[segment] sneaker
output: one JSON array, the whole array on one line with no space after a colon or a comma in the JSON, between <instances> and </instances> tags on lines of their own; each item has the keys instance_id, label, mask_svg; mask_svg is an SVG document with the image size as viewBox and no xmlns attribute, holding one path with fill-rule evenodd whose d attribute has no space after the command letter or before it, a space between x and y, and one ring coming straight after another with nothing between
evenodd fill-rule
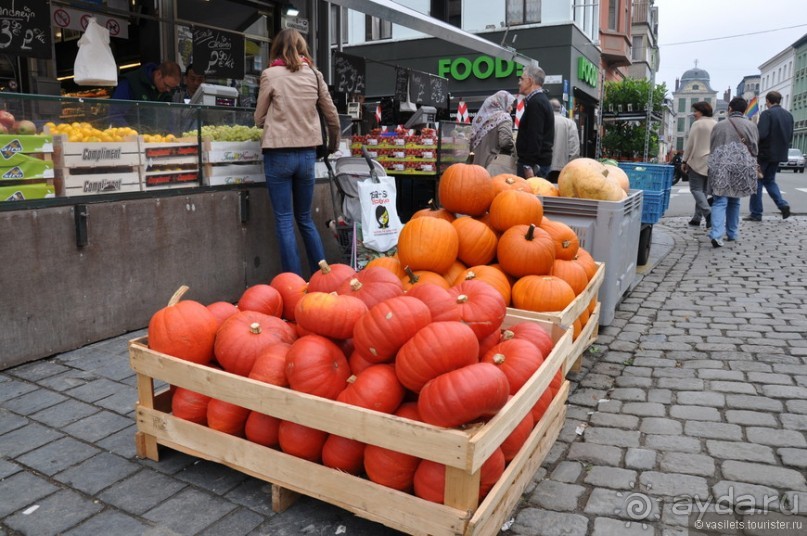
<instances>
[{"instance_id":1,"label":"sneaker","mask_svg":"<svg viewBox=\"0 0 807 536\"><path fill-rule=\"evenodd\" d=\"M790 215L791 214L790 207L788 206L786 206L781 209L782 217L783 219L787 219Z\"/></svg>"},{"instance_id":2,"label":"sneaker","mask_svg":"<svg viewBox=\"0 0 807 536\"><path fill-rule=\"evenodd\" d=\"M727 236L726 241L734 241L738 240L736 238L728 237Z\"/></svg>"},{"instance_id":3,"label":"sneaker","mask_svg":"<svg viewBox=\"0 0 807 536\"><path fill-rule=\"evenodd\" d=\"M700 220L693 219L688 222L688 225L692 226L696 226L699 227L700 225Z\"/></svg>"},{"instance_id":4,"label":"sneaker","mask_svg":"<svg viewBox=\"0 0 807 536\"><path fill-rule=\"evenodd\" d=\"M707 229L711 228L711 214L709 214L705 216L705 225Z\"/></svg>"},{"instance_id":5,"label":"sneaker","mask_svg":"<svg viewBox=\"0 0 807 536\"><path fill-rule=\"evenodd\" d=\"M713 239L715 238L711 239L711 242L714 248L717 248L725 246L724 245L723 241L718 239Z\"/></svg>"},{"instance_id":6,"label":"sneaker","mask_svg":"<svg viewBox=\"0 0 807 536\"><path fill-rule=\"evenodd\" d=\"M743 218L743 221L748 221L761 222L762 220L762 218L761 217L757 217L750 215ZM789 216L789 211L788 214Z\"/></svg>"}]
</instances>

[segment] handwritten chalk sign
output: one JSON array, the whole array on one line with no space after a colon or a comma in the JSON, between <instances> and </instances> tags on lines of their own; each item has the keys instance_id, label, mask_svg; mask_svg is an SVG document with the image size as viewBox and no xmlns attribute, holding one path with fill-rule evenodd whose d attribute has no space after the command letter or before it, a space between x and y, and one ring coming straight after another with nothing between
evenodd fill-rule
<instances>
[{"instance_id":1,"label":"handwritten chalk sign","mask_svg":"<svg viewBox=\"0 0 807 536\"><path fill-rule=\"evenodd\" d=\"M404 102L408 100L408 91L409 79L411 70L403 67L396 67L396 78L394 94L394 99Z\"/></svg>"},{"instance_id":2,"label":"handwritten chalk sign","mask_svg":"<svg viewBox=\"0 0 807 536\"><path fill-rule=\"evenodd\" d=\"M194 65L201 66L208 78L222 78L243 79L245 71L244 51L245 47L243 35L206 28L193 28L193 59Z\"/></svg>"},{"instance_id":3,"label":"handwritten chalk sign","mask_svg":"<svg viewBox=\"0 0 807 536\"><path fill-rule=\"evenodd\" d=\"M425 101L430 95L430 89L428 85L429 74L413 70L410 75L409 80L409 100L414 103L419 104L430 104Z\"/></svg>"},{"instance_id":4,"label":"handwritten chalk sign","mask_svg":"<svg viewBox=\"0 0 807 536\"><path fill-rule=\"evenodd\" d=\"M46 0L10 0L10 4L7 0L0 5L0 54L8 54L39 58L51 58L52 47L51 42L50 11Z\"/></svg>"},{"instance_id":5,"label":"handwritten chalk sign","mask_svg":"<svg viewBox=\"0 0 807 536\"><path fill-rule=\"evenodd\" d=\"M366 70L364 58L338 52L334 52L333 57L333 84L337 92L355 93L364 94L366 83Z\"/></svg>"},{"instance_id":6,"label":"handwritten chalk sign","mask_svg":"<svg viewBox=\"0 0 807 536\"><path fill-rule=\"evenodd\" d=\"M431 96L431 105L440 108L447 108L448 80L442 77L431 75L429 80L430 84Z\"/></svg>"}]
</instances>

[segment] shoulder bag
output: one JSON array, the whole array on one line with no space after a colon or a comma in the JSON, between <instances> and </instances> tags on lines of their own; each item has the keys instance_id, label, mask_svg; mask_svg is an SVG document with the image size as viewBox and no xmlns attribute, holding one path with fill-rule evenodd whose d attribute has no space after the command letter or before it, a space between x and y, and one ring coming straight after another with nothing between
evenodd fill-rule
<instances>
[{"instance_id":1,"label":"shoulder bag","mask_svg":"<svg viewBox=\"0 0 807 536\"><path fill-rule=\"evenodd\" d=\"M739 130L730 118L727 119L734 129L741 141L751 155L753 158L754 156L749 146L746 138L740 134ZM764 175L758 163L756 165L756 171L757 179L763 179Z\"/></svg>"},{"instance_id":2,"label":"shoulder bag","mask_svg":"<svg viewBox=\"0 0 807 536\"><path fill-rule=\"evenodd\" d=\"M495 155L490 161L486 167L487 170L492 177L500 174L510 174L515 175L517 170L516 158L512 155L504 154L500 153Z\"/></svg>"},{"instance_id":3,"label":"shoulder bag","mask_svg":"<svg viewBox=\"0 0 807 536\"><path fill-rule=\"evenodd\" d=\"M317 110L319 119L322 138L322 144L316 147L316 159L323 159L329 156L330 152L328 148L328 132L327 123L324 114L317 103ZM320 86L324 81L320 72L312 67L314 69L317 80L317 84L318 96Z\"/></svg>"}]
</instances>

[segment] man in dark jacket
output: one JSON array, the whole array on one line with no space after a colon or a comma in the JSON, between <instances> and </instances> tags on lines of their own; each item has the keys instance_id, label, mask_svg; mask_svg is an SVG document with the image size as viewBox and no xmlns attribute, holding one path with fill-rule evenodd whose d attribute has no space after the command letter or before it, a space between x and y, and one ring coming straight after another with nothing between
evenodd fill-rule
<instances>
[{"instance_id":1,"label":"man in dark jacket","mask_svg":"<svg viewBox=\"0 0 807 536\"><path fill-rule=\"evenodd\" d=\"M782 196L775 179L779 163L787 160L789 148L793 137L794 123L793 116L780 106L782 95L776 91L769 91L766 96L767 109L761 113L760 120L758 125L759 135L759 147L758 162L764 176L757 181L757 192L750 197L750 215L743 219L747 221L761 221L763 212L762 191L764 187L781 212L783 219L790 217L790 206Z\"/></svg>"},{"instance_id":2,"label":"man in dark jacket","mask_svg":"<svg viewBox=\"0 0 807 536\"><path fill-rule=\"evenodd\" d=\"M516 145L518 160L518 175L525 178L534 176L545 177L550 173L552 161L554 137L554 114L550 103L542 88L545 78L545 72L536 65L525 66L519 79L519 93L524 95L525 106L523 115L520 119Z\"/></svg>"},{"instance_id":3,"label":"man in dark jacket","mask_svg":"<svg viewBox=\"0 0 807 536\"><path fill-rule=\"evenodd\" d=\"M119 83L112 94L111 99L135 101L172 102L173 93L180 85L181 71L178 65L172 61L165 61L159 65L152 63L147 63L136 70L128 73L120 78ZM162 133L172 130L172 124L177 122L174 114L158 110L158 106L153 106L134 104L128 105L114 104L110 111L110 124L117 126L128 126L133 127L142 133L146 131Z\"/></svg>"}]
</instances>

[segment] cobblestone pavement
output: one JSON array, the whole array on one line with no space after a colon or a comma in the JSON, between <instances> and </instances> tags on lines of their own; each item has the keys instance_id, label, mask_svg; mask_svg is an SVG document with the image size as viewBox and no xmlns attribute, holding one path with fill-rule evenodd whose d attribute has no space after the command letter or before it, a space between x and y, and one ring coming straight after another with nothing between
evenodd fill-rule
<instances>
[{"instance_id":1,"label":"cobblestone pavement","mask_svg":"<svg viewBox=\"0 0 807 536\"><path fill-rule=\"evenodd\" d=\"M685 218L668 218L654 231L669 240L671 249L619 305L614 324L600 330L600 339L586 355L583 370L574 379L567 421L559 439L513 514L514 522L505 535L678 535L708 533L758 535L807 534L807 248L807 217L783 220L768 215L761 224L744 223L740 240L714 250L702 230L688 227ZM133 408L136 396L126 345L138 332L0 372L0 535L198 534L295 536L310 535L384 536L398 533L321 502L304 498L282 514L272 514L267 484L222 466L163 449L160 463L135 458Z\"/></svg>"}]
</instances>

